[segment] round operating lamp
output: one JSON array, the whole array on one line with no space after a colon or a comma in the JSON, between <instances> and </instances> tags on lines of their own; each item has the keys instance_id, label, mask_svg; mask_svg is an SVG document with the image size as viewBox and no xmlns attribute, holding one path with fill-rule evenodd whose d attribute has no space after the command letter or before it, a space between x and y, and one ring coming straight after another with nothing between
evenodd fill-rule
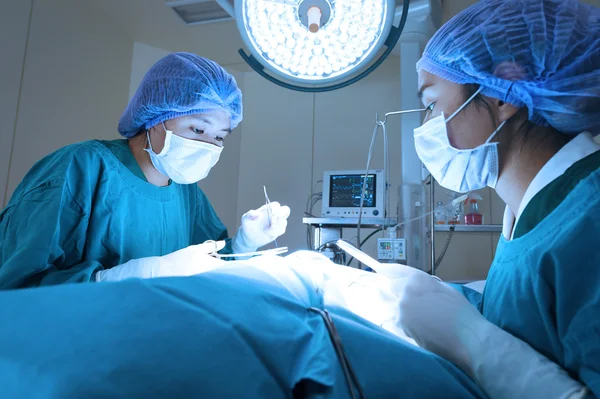
<instances>
[{"instance_id":1,"label":"round operating lamp","mask_svg":"<svg viewBox=\"0 0 600 399\"><path fill-rule=\"evenodd\" d=\"M399 27L392 26L395 9L395 0L235 0L236 22L242 38L251 53L247 54L240 48L239 53L254 70L272 82L290 89L309 92L319 92L339 89L360 80L380 65L393 49L403 29L408 12L409 0L404 0L404 7Z\"/></svg>"}]
</instances>

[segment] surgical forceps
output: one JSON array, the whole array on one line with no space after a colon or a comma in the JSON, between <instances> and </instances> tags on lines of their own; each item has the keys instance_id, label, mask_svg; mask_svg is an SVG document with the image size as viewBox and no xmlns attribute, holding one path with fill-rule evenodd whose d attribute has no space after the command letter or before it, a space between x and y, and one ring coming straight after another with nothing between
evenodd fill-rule
<instances>
[{"instance_id":1,"label":"surgical forceps","mask_svg":"<svg viewBox=\"0 0 600 399\"><path fill-rule=\"evenodd\" d=\"M270 204L271 204L267 193L266 186L263 186L266 204L267 206L267 212L269 224L269 227L271 227L272 223L272 212ZM274 243L276 248L278 248L277 239L274 239Z\"/></svg>"}]
</instances>

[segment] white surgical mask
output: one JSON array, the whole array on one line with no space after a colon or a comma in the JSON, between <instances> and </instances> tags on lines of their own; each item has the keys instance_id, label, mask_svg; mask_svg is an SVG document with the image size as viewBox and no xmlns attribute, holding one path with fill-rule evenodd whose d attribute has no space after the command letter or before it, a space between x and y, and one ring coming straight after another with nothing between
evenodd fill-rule
<instances>
[{"instance_id":1,"label":"white surgical mask","mask_svg":"<svg viewBox=\"0 0 600 399\"><path fill-rule=\"evenodd\" d=\"M425 166L440 185L452 191L463 193L488 187L495 188L499 174L498 142L490 142L493 138L504 125L505 121L492 133L485 143L473 149L460 150L455 148L450 144L447 132L447 123L471 102L474 97L482 90L480 89L470 98L453 114L446 120L444 114L430 120L420 127L414 130L415 147L418 155Z\"/></svg>"},{"instance_id":2,"label":"white surgical mask","mask_svg":"<svg viewBox=\"0 0 600 399\"><path fill-rule=\"evenodd\" d=\"M218 161L223 148L205 142L186 139L176 135L171 131L166 129L163 123L165 130L165 139L164 146L161 152L157 154L153 151L152 146L148 132L147 131L149 149L144 149L149 153L153 166L162 174L168 177L173 181L179 184L189 184L196 183L205 178L211 169Z\"/></svg>"}]
</instances>

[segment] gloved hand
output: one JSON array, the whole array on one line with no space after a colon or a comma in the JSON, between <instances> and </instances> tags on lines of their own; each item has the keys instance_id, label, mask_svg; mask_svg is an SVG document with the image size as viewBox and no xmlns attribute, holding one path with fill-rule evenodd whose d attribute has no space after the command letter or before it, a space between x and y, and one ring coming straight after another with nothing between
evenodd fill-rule
<instances>
[{"instance_id":1,"label":"gloved hand","mask_svg":"<svg viewBox=\"0 0 600 399\"><path fill-rule=\"evenodd\" d=\"M290 208L286 206L282 206L277 202L272 202L268 205L265 205L257 210L252 210L243 215L241 219L241 225L236 235L233 239L232 246L234 254L238 253L253 252L262 247L270 243L285 233L287 226L287 220L290 214ZM269 223L269 211L268 207L270 207L271 219L271 223Z\"/></svg>"},{"instance_id":2,"label":"gloved hand","mask_svg":"<svg viewBox=\"0 0 600 399\"><path fill-rule=\"evenodd\" d=\"M475 307L458 291L425 273L421 272L397 280L392 288L399 297L399 324L409 337L413 338L419 346L443 357L452 362L474 378L492 399L501 398L575 398L584 397L587 389L568 375L562 368L536 351L526 343L486 320Z\"/></svg>"},{"instance_id":3,"label":"gloved hand","mask_svg":"<svg viewBox=\"0 0 600 399\"><path fill-rule=\"evenodd\" d=\"M129 278L148 278L174 276L189 276L209 271L217 268L225 263L224 261L213 257L208 254L222 250L226 244L223 240L218 242L206 243L196 245L192 245L180 250L161 257L150 257L131 260L121 265L116 266L110 269L100 271L96 273L96 281L120 281Z\"/></svg>"}]
</instances>

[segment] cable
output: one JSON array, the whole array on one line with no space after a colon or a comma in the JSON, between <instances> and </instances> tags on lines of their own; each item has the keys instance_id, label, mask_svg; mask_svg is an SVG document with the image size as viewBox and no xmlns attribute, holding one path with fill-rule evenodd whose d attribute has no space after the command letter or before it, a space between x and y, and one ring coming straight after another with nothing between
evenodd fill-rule
<instances>
[{"instance_id":1,"label":"cable","mask_svg":"<svg viewBox=\"0 0 600 399\"><path fill-rule=\"evenodd\" d=\"M25 38L25 45L23 53L23 58L21 62L19 88L15 106L16 113L12 129L9 157L7 165L5 189L1 205L3 209L8 204L9 199L9 187L11 172L12 167L13 169L13 160L18 124L22 110L21 104L23 96L23 91L25 75L25 71L27 63L27 57L29 51L33 13L34 4L30 2L29 12L27 26L27 32Z\"/></svg>"},{"instance_id":2,"label":"cable","mask_svg":"<svg viewBox=\"0 0 600 399\"><path fill-rule=\"evenodd\" d=\"M359 214L357 226L357 245L360 246L360 230L361 226L364 201L366 190L368 174L372 156L376 140L377 133L379 128L379 124L376 124L372 137L371 141L368 155L367 160L367 164L365 169L365 173L363 181L363 185L361 191L360 205L359 210ZM360 269L360 262L359 267Z\"/></svg>"},{"instance_id":3,"label":"cable","mask_svg":"<svg viewBox=\"0 0 600 399\"><path fill-rule=\"evenodd\" d=\"M384 196L385 194L384 228L384 232L388 226L389 220L391 214L390 209L391 198L390 197L391 177L391 173L389 153L389 147L387 131L385 124L381 124L382 129L383 133L384 143L384 169L385 189Z\"/></svg>"},{"instance_id":4,"label":"cable","mask_svg":"<svg viewBox=\"0 0 600 399\"><path fill-rule=\"evenodd\" d=\"M317 193L311 193L307 199L305 207L305 212L304 214L314 218L316 216L312 214L312 210L315 204L322 199L322 191ZM307 224L306 231L306 243L308 249L313 249L312 236L311 232L312 232L310 224ZM320 180L315 183L313 187L313 191L318 183L323 182ZM311 204L311 199L313 200Z\"/></svg>"},{"instance_id":5,"label":"cable","mask_svg":"<svg viewBox=\"0 0 600 399\"><path fill-rule=\"evenodd\" d=\"M383 228L378 228L380 229L377 229L373 232L368 235L362 242L361 240L360 247L362 247L358 249L361 249L364 244L373 236L377 233L383 230Z\"/></svg>"},{"instance_id":6,"label":"cable","mask_svg":"<svg viewBox=\"0 0 600 399\"><path fill-rule=\"evenodd\" d=\"M402 222L390 227L395 228L418 220L426 217L434 213L436 211L430 211L432 212L428 212L425 214L407 221Z\"/></svg>"},{"instance_id":7,"label":"cable","mask_svg":"<svg viewBox=\"0 0 600 399\"><path fill-rule=\"evenodd\" d=\"M389 148L387 130L384 123L377 122L374 129L369 149L361 193L358 222L357 225L357 245L362 246L360 239L360 233L362 221L363 208L369 170L379 128L381 126L383 134L384 144L384 199L385 205L383 219L383 231L389 226L389 218L391 213L390 208L391 198L390 194L391 172L389 157ZM358 266L360 267L360 262Z\"/></svg>"},{"instance_id":8,"label":"cable","mask_svg":"<svg viewBox=\"0 0 600 399\"><path fill-rule=\"evenodd\" d=\"M331 244L334 244L338 241L336 240L330 240L332 241L328 241L322 244L317 248L316 247L315 251L319 252L323 252L321 251L326 248Z\"/></svg>"},{"instance_id":9,"label":"cable","mask_svg":"<svg viewBox=\"0 0 600 399\"><path fill-rule=\"evenodd\" d=\"M338 249L333 251L334 255L333 262L340 265L344 265L346 262L346 256L345 252L337 245L337 240L332 240L323 244L314 250L314 251L322 253L324 249L329 248L331 249L333 244L333 246ZM349 243L349 241L343 240Z\"/></svg>"},{"instance_id":10,"label":"cable","mask_svg":"<svg viewBox=\"0 0 600 399\"><path fill-rule=\"evenodd\" d=\"M310 209L311 214L312 212L312 210L316 204L317 203L322 200L322 195L323 194L319 193L319 196L314 198L311 204Z\"/></svg>"},{"instance_id":11,"label":"cable","mask_svg":"<svg viewBox=\"0 0 600 399\"><path fill-rule=\"evenodd\" d=\"M450 226L449 230L444 247L440 255L434 265L432 265L432 274L435 274L435 272L441 263L449 247L449 245L455 231L456 225L452 224L454 225ZM460 214L460 208L456 208L456 211L453 219L456 223L458 221ZM432 232L433 235L436 232Z\"/></svg>"},{"instance_id":12,"label":"cable","mask_svg":"<svg viewBox=\"0 0 600 399\"><path fill-rule=\"evenodd\" d=\"M455 226L454 225L449 228L449 233L448 233L444 247L438 259L433 267L433 274L435 273L443 259L449 246L450 242L455 230Z\"/></svg>"},{"instance_id":13,"label":"cable","mask_svg":"<svg viewBox=\"0 0 600 399\"><path fill-rule=\"evenodd\" d=\"M318 193L311 194L308 198L306 202L305 211L308 213L312 213L312 209L309 209L309 204L314 197L318 197L318 201L322 199L322 192L318 192ZM314 201L311 207L314 206Z\"/></svg>"}]
</instances>

